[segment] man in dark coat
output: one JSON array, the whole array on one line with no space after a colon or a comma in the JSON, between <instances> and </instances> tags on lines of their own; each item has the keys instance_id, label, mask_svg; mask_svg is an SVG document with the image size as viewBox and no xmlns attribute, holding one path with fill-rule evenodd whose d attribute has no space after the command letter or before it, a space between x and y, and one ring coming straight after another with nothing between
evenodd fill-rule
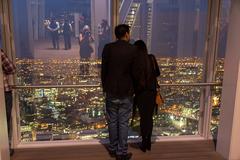
<instances>
[{"instance_id":1,"label":"man in dark coat","mask_svg":"<svg viewBox=\"0 0 240 160\"><path fill-rule=\"evenodd\" d=\"M106 115L108 124L110 145L109 146L109 151L110 155L114 156L118 159L123 160L127 160L131 158L132 154L128 152L128 147L127 143L128 135L128 127L129 119L131 116L132 107L134 90L135 84L140 78L142 71L140 63L135 47L129 43L130 37L130 33L129 26L124 24L118 25L115 29L115 34L117 38L115 42L105 45L102 55L102 63L101 76L103 91L106 96Z\"/></svg>"}]
</instances>

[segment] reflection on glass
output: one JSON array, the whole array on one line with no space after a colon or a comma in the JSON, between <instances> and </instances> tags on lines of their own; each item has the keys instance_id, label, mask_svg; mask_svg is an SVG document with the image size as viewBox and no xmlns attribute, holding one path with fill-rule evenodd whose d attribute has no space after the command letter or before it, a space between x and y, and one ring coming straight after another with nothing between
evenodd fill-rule
<instances>
[{"instance_id":1,"label":"reflection on glass","mask_svg":"<svg viewBox=\"0 0 240 160\"><path fill-rule=\"evenodd\" d=\"M88 0L13 0L12 6L13 10L14 38L15 42L17 74L16 84L25 86L38 85L62 85L66 84L75 85L100 85L100 61L102 50L105 44L111 42L111 29L110 22L111 9L110 11L111 1L101 0L94 1ZM101 129L105 127L105 120L103 114L103 96L100 87L95 88L65 89L26 89L18 91L21 119L21 127L22 141L48 140L67 139L88 139L88 135L97 135L92 129ZM106 133L101 131L104 136Z\"/></svg>"},{"instance_id":2,"label":"reflection on glass","mask_svg":"<svg viewBox=\"0 0 240 160\"><path fill-rule=\"evenodd\" d=\"M207 20L207 16L208 2L207 0L167 0L145 1L140 1L134 0L129 6L128 12L124 13L121 13L120 17L124 18L123 23L129 24L131 28L132 38L134 40L142 39L147 42L150 52L158 57L195 57L202 58L204 53L204 45L206 29Z\"/></svg>"},{"instance_id":3,"label":"reflection on glass","mask_svg":"<svg viewBox=\"0 0 240 160\"><path fill-rule=\"evenodd\" d=\"M111 2L103 0L94 1L88 0L75 1L63 0L13 0L13 4L14 34L17 58L24 59L39 59L43 60L54 59L94 59L101 58L102 47L111 40L110 16L111 12L109 8Z\"/></svg>"},{"instance_id":4,"label":"reflection on glass","mask_svg":"<svg viewBox=\"0 0 240 160\"><path fill-rule=\"evenodd\" d=\"M203 59L207 20L208 2L207 0L169 0L165 1L161 0L155 1L140 1L134 0L129 6L128 12L124 13L120 13L120 19L125 19L122 21L131 27L131 32L132 38L131 43L139 39L143 40L147 43L149 52L159 58L159 64L162 74L160 80L161 83L186 83L203 82L204 64Z\"/></svg>"}]
</instances>

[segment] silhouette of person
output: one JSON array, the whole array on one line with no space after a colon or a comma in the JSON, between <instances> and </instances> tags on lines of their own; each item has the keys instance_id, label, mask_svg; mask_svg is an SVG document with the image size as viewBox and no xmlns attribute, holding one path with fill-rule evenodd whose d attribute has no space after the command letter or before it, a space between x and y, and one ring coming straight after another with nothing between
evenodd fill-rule
<instances>
[{"instance_id":1,"label":"silhouette of person","mask_svg":"<svg viewBox=\"0 0 240 160\"><path fill-rule=\"evenodd\" d=\"M48 27L47 28L50 32L52 40L52 44L54 49L59 49L59 34L58 32L60 28L59 22L57 22L55 18L53 18L50 23Z\"/></svg>"},{"instance_id":2,"label":"silhouette of person","mask_svg":"<svg viewBox=\"0 0 240 160\"><path fill-rule=\"evenodd\" d=\"M99 44L98 49L98 58L101 58L101 56L103 49L105 45L106 44L110 42L110 28L108 24L107 20L105 20L103 19L101 24L98 27Z\"/></svg>"},{"instance_id":3,"label":"silhouette of person","mask_svg":"<svg viewBox=\"0 0 240 160\"><path fill-rule=\"evenodd\" d=\"M89 59L91 56L92 51L93 53L93 46L92 48L91 44L94 40L91 34L90 29L88 25L85 25L83 29L82 33L80 33L79 39L80 51L80 55L81 59Z\"/></svg>"},{"instance_id":4,"label":"silhouette of person","mask_svg":"<svg viewBox=\"0 0 240 160\"><path fill-rule=\"evenodd\" d=\"M146 152L146 150L151 150L151 139L153 127L153 116L154 110L156 106L156 93L158 85L157 80L157 78L160 74L159 68L156 59L154 55L150 54L148 54L148 51L146 45L143 40L139 40L134 43L134 44L137 48L138 56L143 58L142 59L142 64L139 64L144 67L144 72L143 76L144 88L140 90L135 90L135 103L139 110L140 116L140 127L142 139L142 143L140 147L140 149L144 152Z\"/></svg>"},{"instance_id":5,"label":"silhouette of person","mask_svg":"<svg viewBox=\"0 0 240 160\"><path fill-rule=\"evenodd\" d=\"M88 25L85 25L83 29L82 33L80 33L79 38L80 52L80 56L81 60L89 60L91 57L91 53L94 51L92 46L91 44L94 40L92 36L91 35L90 29ZM88 75L89 73L89 66L87 62L86 64L84 64L80 65L80 72L85 75Z\"/></svg>"},{"instance_id":6,"label":"silhouette of person","mask_svg":"<svg viewBox=\"0 0 240 160\"><path fill-rule=\"evenodd\" d=\"M72 30L72 26L69 22L69 20L65 20L63 26L63 34L64 38L65 50L71 49L71 38Z\"/></svg>"}]
</instances>

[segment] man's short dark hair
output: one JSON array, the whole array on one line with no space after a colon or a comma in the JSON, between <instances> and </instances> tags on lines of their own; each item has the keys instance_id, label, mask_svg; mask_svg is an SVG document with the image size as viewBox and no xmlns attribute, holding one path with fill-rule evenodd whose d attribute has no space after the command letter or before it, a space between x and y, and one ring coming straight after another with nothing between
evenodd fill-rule
<instances>
[{"instance_id":1,"label":"man's short dark hair","mask_svg":"<svg viewBox=\"0 0 240 160\"><path fill-rule=\"evenodd\" d=\"M121 24L115 27L115 35L117 39L120 39L125 36L125 34L130 32L130 27L128 25L124 24Z\"/></svg>"}]
</instances>

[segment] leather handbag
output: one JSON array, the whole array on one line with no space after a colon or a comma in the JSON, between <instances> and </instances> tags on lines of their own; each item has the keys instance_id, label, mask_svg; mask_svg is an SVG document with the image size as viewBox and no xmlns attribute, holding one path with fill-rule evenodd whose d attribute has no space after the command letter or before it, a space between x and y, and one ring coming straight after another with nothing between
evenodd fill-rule
<instances>
[{"instance_id":1,"label":"leather handbag","mask_svg":"<svg viewBox=\"0 0 240 160\"><path fill-rule=\"evenodd\" d=\"M164 101L160 93L160 91L161 90L157 89L156 98L156 104L159 106L163 104L164 102Z\"/></svg>"},{"instance_id":2,"label":"leather handbag","mask_svg":"<svg viewBox=\"0 0 240 160\"><path fill-rule=\"evenodd\" d=\"M156 97L155 101L157 105L158 106L159 106L163 104L164 102L164 101L161 95L160 90L160 86L159 86L157 81L156 80L156 85L157 87L156 92L157 90ZM153 58L151 58L151 63L152 61L154 70L156 70L156 66Z\"/></svg>"}]
</instances>

